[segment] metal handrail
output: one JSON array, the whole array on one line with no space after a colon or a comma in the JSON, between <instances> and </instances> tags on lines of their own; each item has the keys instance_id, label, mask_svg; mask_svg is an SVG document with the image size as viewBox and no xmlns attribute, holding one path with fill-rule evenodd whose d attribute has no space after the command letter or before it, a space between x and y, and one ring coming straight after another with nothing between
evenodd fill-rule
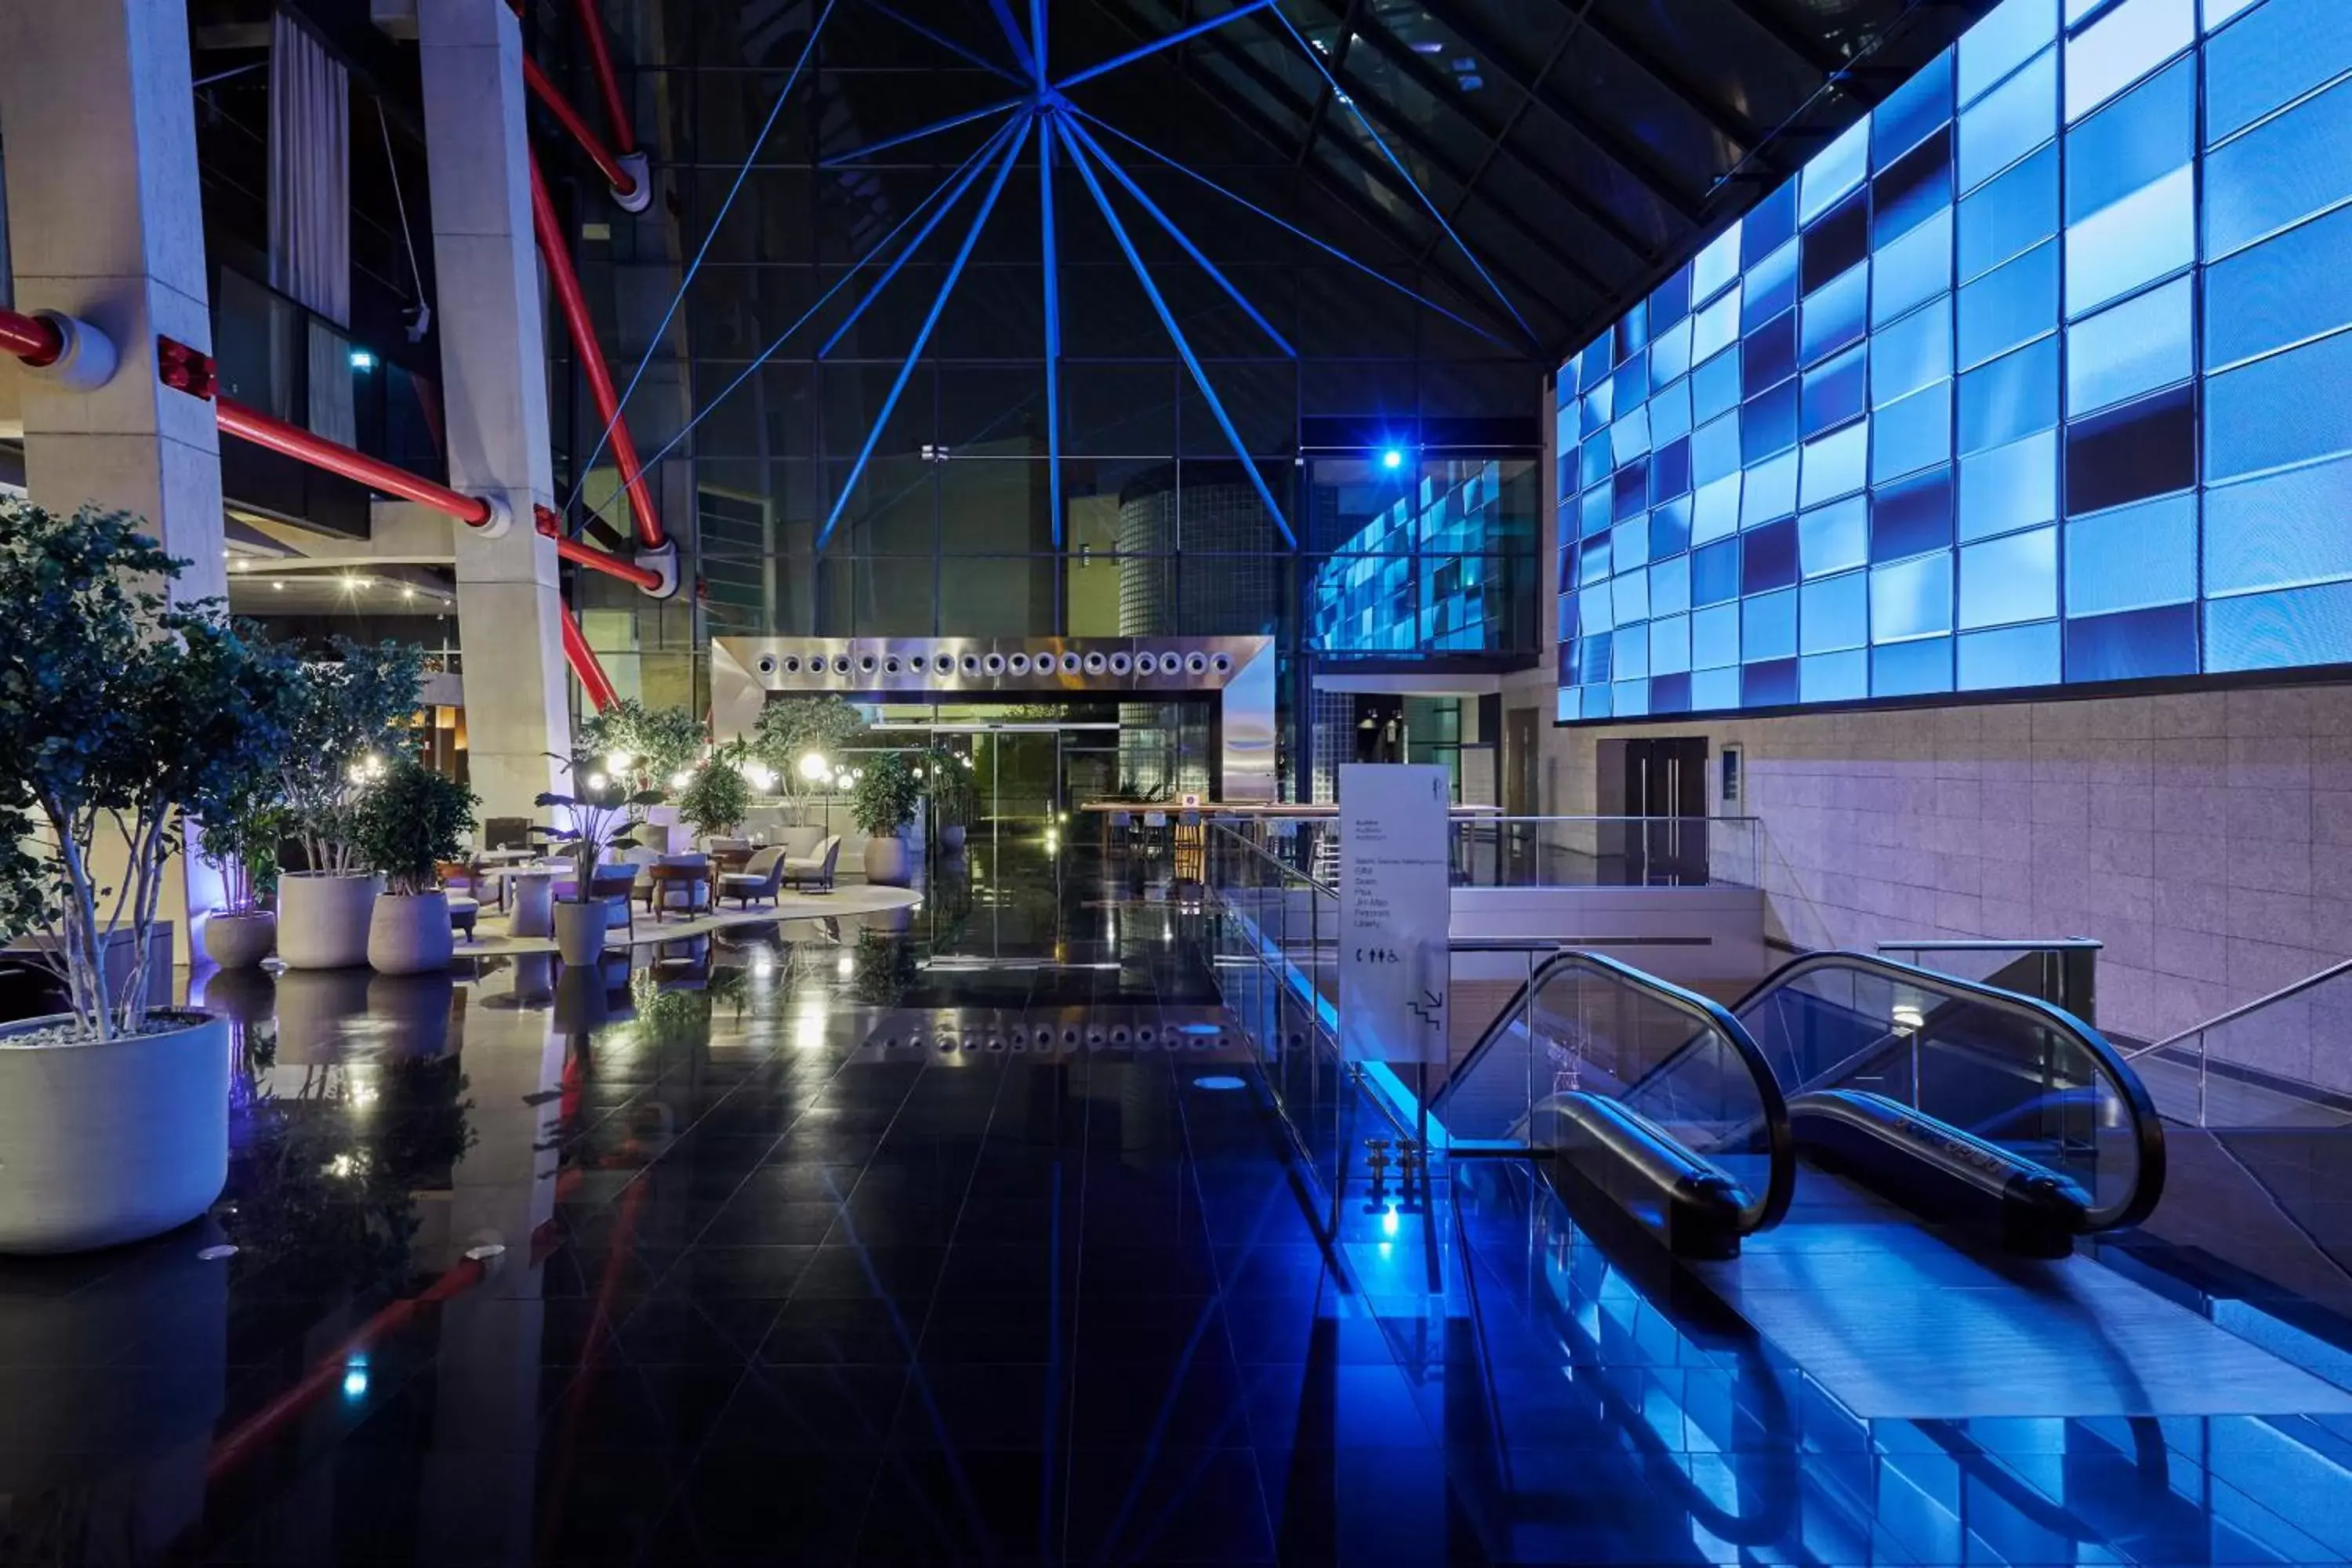
<instances>
[{"instance_id":1,"label":"metal handrail","mask_svg":"<svg viewBox=\"0 0 2352 1568\"><path fill-rule=\"evenodd\" d=\"M2123 1053L2125 1060L2133 1060L2233 1022L2270 1005L2287 999L2352 971L2352 960L2347 960L2167 1037Z\"/></svg>"},{"instance_id":2,"label":"metal handrail","mask_svg":"<svg viewBox=\"0 0 2352 1568\"><path fill-rule=\"evenodd\" d=\"M2130 1112L2134 1140L2139 1158L2137 1182L2121 1203L2084 1214L2092 1230L2121 1229L2146 1220L2161 1197L2166 1173L2166 1155L2160 1117L2142 1080L2125 1056L2095 1027L2063 1008L2033 997L1873 955L1842 950L1825 950L1797 956L1770 973L1733 1005L1732 1012L1742 1014L1766 996L1813 970L1838 968L1860 970L2025 1018L2074 1038Z\"/></svg>"},{"instance_id":3,"label":"metal handrail","mask_svg":"<svg viewBox=\"0 0 2352 1568\"><path fill-rule=\"evenodd\" d=\"M1336 888L1317 879L1308 873L1280 858L1223 823L1213 821L1206 825L1210 829L1273 867L1285 878L1302 882L1314 890L1337 898L1339 893Z\"/></svg>"},{"instance_id":4,"label":"metal handrail","mask_svg":"<svg viewBox=\"0 0 2352 1568\"><path fill-rule=\"evenodd\" d=\"M1881 941L1876 945L1878 952L1897 951L1928 952L1960 951L2011 951L2022 952L2086 949L2103 950L2105 942L2096 939L2070 937L2036 940L1926 939Z\"/></svg>"},{"instance_id":5,"label":"metal handrail","mask_svg":"<svg viewBox=\"0 0 2352 1568\"><path fill-rule=\"evenodd\" d=\"M1612 958L1575 949L1563 949L1533 971L1453 1071L1440 1101L1449 1099L1454 1087L1466 1079L1479 1060L1522 1015L1529 1018L1532 1047L1532 1001L1558 973L1573 968L1595 973L1653 997L1722 1036L1748 1071L1763 1110L1769 1173L1764 1194L1741 1212L1743 1235L1771 1227L1785 1217L1793 1196L1795 1146L1785 1098L1768 1058L1739 1020L1717 1003Z\"/></svg>"}]
</instances>

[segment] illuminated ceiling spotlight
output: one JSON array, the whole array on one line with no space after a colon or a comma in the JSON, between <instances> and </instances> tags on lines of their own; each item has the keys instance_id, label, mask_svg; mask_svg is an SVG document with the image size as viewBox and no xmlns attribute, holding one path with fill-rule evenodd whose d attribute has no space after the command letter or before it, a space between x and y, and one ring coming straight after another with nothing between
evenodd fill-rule
<instances>
[{"instance_id":1,"label":"illuminated ceiling spotlight","mask_svg":"<svg viewBox=\"0 0 2352 1568\"><path fill-rule=\"evenodd\" d=\"M1391 446L1383 448L1380 455L1380 465L1384 471L1394 472L1401 470L1405 464L1405 453L1402 447Z\"/></svg>"}]
</instances>

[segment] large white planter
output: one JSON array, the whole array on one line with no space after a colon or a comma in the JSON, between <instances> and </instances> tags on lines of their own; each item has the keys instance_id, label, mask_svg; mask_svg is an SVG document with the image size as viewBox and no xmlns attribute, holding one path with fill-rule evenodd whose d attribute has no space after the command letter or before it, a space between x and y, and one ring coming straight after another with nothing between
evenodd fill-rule
<instances>
[{"instance_id":1,"label":"large white planter","mask_svg":"<svg viewBox=\"0 0 2352 1568\"><path fill-rule=\"evenodd\" d=\"M869 884L903 887L910 883L912 873L911 859L905 838L898 836L875 836L867 839L862 855L866 879Z\"/></svg>"},{"instance_id":2,"label":"large white planter","mask_svg":"<svg viewBox=\"0 0 2352 1568\"><path fill-rule=\"evenodd\" d=\"M560 956L568 967L577 967L597 963L603 955L611 921L605 902L559 902L553 907L554 933Z\"/></svg>"},{"instance_id":3,"label":"large white planter","mask_svg":"<svg viewBox=\"0 0 2352 1568\"><path fill-rule=\"evenodd\" d=\"M452 959L454 944L446 894L438 889L418 894L381 894L374 902L366 952L367 963L379 973L394 975L419 974L446 970Z\"/></svg>"},{"instance_id":4,"label":"large white planter","mask_svg":"<svg viewBox=\"0 0 2352 1568\"><path fill-rule=\"evenodd\" d=\"M205 917L202 942L206 954L221 970L232 971L257 967L269 953L275 942L276 914L268 910L232 911L221 910Z\"/></svg>"},{"instance_id":5,"label":"large white planter","mask_svg":"<svg viewBox=\"0 0 2352 1568\"><path fill-rule=\"evenodd\" d=\"M57 1023L53 1017L0 1028L0 1254L36 1254L85 1250L138 1240L174 1228L204 1214L218 1197L226 1182L228 1146L229 1033L226 1019L205 1016L183 1027L106 1042L20 1048L5 1043L6 1036Z\"/></svg>"},{"instance_id":6,"label":"large white planter","mask_svg":"<svg viewBox=\"0 0 2352 1568\"><path fill-rule=\"evenodd\" d=\"M372 920L382 879L372 874L317 873L288 873L280 879L278 896L278 955L289 969L331 969L367 964Z\"/></svg>"}]
</instances>

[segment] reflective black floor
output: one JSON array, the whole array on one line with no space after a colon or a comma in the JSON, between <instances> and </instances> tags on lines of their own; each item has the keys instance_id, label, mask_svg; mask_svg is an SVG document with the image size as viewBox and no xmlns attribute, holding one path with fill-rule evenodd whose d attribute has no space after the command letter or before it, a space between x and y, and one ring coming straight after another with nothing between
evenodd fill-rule
<instances>
[{"instance_id":1,"label":"reflective black floor","mask_svg":"<svg viewBox=\"0 0 2352 1568\"><path fill-rule=\"evenodd\" d=\"M233 1177L215 1218L143 1247L80 1259L0 1263L0 1563L2189 1563L2343 1561L2352 1551L2352 1424L2317 1420L1859 1422L1686 1279L1633 1265L1585 1237L1525 1167L1463 1167L1422 1197L1323 1177L1296 1150L1251 1051L1218 1011L1190 908L1156 865L1105 864L1030 845L978 846L932 879L902 930L805 921L727 947L679 945L604 975L560 975L542 963L434 984L299 975L205 989L242 1020Z\"/></svg>"}]
</instances>

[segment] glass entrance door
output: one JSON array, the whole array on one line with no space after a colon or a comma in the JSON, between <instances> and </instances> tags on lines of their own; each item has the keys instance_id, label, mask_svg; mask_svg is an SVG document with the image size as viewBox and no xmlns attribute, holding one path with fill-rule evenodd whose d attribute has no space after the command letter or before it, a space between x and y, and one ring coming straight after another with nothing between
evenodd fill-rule
<instances>
[{"instance_id":1,"label":"glass entrance door","mask_svg":"<svg viewBox=\"0 0 2352 1568\"><path fill-rule=\"evenodd\" d=\"M974 733L973 751L980 821L992 826L1034 828L1054 821L1060 808L1059 731L1052 726L988 729Z\"/></svg>"}]
</instances>

